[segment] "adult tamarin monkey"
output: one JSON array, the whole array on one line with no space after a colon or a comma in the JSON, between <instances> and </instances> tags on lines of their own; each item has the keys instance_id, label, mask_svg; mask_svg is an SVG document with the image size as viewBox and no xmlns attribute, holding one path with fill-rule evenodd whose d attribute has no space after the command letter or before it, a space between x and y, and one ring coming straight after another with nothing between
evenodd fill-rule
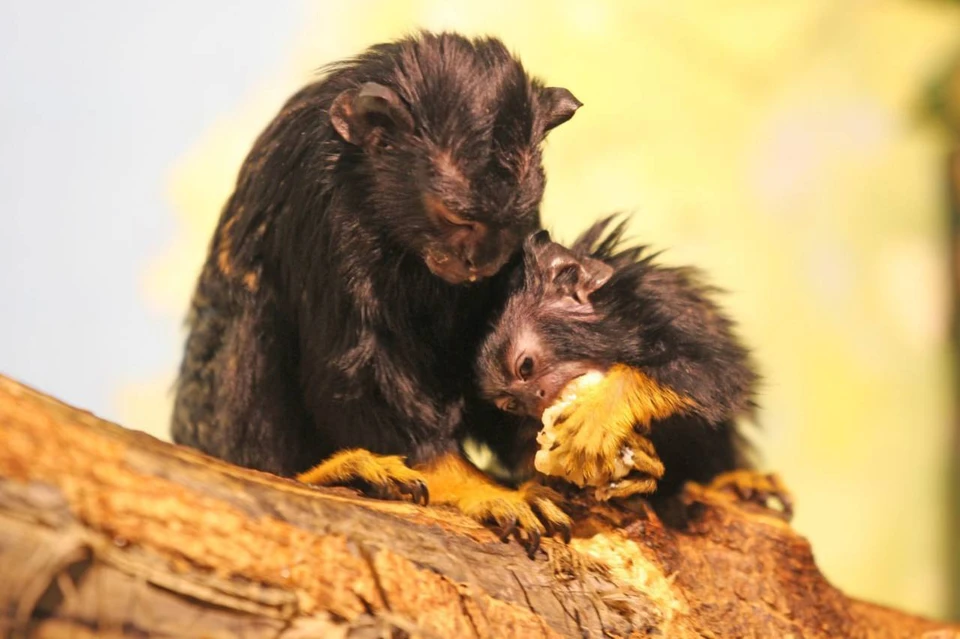
<instances>
[{"instance_id":1,"label":"adult tamarin monkey","mask_svg":"<svg viewBox=\"0 0 960 639\"><path fill-rule=\"evenodd\" d=\"M540 226L539 209L545 182L540 146L549 131L572 117L581 104L567 89L548 87L528 75L500 40L426 34L372 47L356 58L332 65L325 78L303 88L290 99L254 144L218 223L187 317L189 334L177 384L172 439L237 464L287 476L299 476L315 484L357 484L374 495L426 501L427 483L434 502L451 503L480 520L492 520L512 533L522 528L533 547L545 531L564 529L569 520L538 487L511 490L494 483L459 456L457 442L462 427L472 359L495 288L493 277L519 248L524 237Z\"/></svg>"}]
</instances>

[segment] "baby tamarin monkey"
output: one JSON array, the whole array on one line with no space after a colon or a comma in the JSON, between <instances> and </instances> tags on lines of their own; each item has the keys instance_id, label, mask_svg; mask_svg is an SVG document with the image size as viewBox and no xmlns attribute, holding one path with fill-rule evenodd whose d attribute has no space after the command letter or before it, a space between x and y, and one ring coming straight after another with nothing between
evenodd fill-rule
<instances>
[{"instance_id":1,"label":"baby tamarin monkey","mask_svg":"<svg viewBox=\"0 0 960 639\"><path fill-rule=\"evenodd\" d=\"M611 229L612 216L592 226L568 249L551 241L547 231L534 232L525 242L522 264L517 268L504 308L478 353L477 372L481 395L505 411L544 420L537 469L596 488L599 499L654 492L658 498L676 494L686 481L713 482L719 487L731 489L742 498L766 502L768 495L779 498L787 515L792 505L776 477L750 472L746 444L737 426L737 418L752 416L757 377L747 351L734 335L731 322L709 298L713 290L699 282L697 270L657 266L641 247L620 249L625 220Z\"/></svg>"}]
</instances>

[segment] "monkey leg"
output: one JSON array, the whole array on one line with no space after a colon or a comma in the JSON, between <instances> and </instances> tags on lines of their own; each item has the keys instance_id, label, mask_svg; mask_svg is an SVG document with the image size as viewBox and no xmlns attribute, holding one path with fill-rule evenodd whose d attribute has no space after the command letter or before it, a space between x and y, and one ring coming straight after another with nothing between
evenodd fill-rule
<instances>
[{"instance_id":1,"label":"monkey leg","mask_svg":"<svg viewBox=\"0 0 960 639\"><path fill-rule=\"evenodd\" d=\"M671 416L689 405L691 401L661 386L637 370L624 366L614 366L607 372L602 381L579 394L577 398L558 415L552 427L552 448L539 454L537 468L543 472L559 476L581 486L603 486L598 496L608 494L622 496L627 492L652 492L665 469L647 435L652 421ZM616 491L610 492L611 484L633 472L640 474Z\"/></svg>"},{"instance_id":2,"label":"monkey leg","mask_svg":"<svg viewBox=\"0 0 960 639\"><path fill-rule=\"evenodd\" d=\"M408 496L416 503L428 504L429 498L429 491L423 475L405 465L403 457L376 455L364 449L351 449L339 452L313 468L297 476L297 480L304 483L329 486L337 485L358 486L368 495L383 499L401 499Z\"/></svg>"},{"instance_id":3,"label":"monkey leg","mask_svg":"<svg viewBox=\"0 0 960 639\"><path fill-rule=\"evenodd\" d=\"M559 533L565 540L569 540L572 521L556 504L560 497L552 490L534 481L528 482L516 490L499 485L457 453L449 453L417 468L426 478L433 503L452 505L466 515L482 523L492 523L499 529L502 541L506 541L513 535L526 549L531 559L539 548L541 537Z\"/></svg>"},{"instance_id":4,"label":"monkey leg","mask_svg":"<svg viewBox=\"0 0 960 639\"><path fill-rule=\"evenodd\" d=\"M792 518L793 510L793 500L789 491L785 486L779 476L773 473L766 474L751 470L735 470L718 475L707 488L733 494L740 500L758 505L765 508L769 508L769 500L772 498L779 502L781 511L788 520Z\"/></svg>"}]
</instances>

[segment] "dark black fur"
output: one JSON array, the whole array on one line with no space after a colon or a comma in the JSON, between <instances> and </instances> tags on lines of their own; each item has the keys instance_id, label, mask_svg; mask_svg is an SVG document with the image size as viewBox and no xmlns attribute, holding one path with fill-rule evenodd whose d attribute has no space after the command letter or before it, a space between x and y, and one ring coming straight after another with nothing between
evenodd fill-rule
<instances>
[{"instance_id":1,"label":"dark black fur","mask_svg":"<svg viewBox=\"0 0 960 639\"><path fill-rule=\"evenodd\" d=\"M192 303L186 351L180 371L172 428L174 440L241 465L285 475L301 472L342 448L363 447L377 453L404 454L416 463L451 448L462 421L464 391L494 284L492 277L519 248L523 237L539 226L539 206L545 182L539 148L547 131L570 118L580 105L566 89L547 88L529 76L499 40L425 34L373 47L357 58L331 66L327 76L297 92L255 142L218 224Z\"/></svg>"},{"instance_id":2,"label":"dark black fur","mask_svg":"<svg viewBox=\"0 0 960 639\"><path fill-rule=\"evenodd\" d=\"M658 266L642 247L620 249L625 221L611 229L612 217L591 226L569 250L550 241L545 230L533 235L525 243L524 258L513 274L512 291L503 311L481 348L476 367L482 394L504 408L536 418L571 378L592 368L604 369L618 362L637 368L664 386L695 401L695 409L653 424L651 437L667 471L657 490L660 495L672 494L687 480L706 482L724 471L748 467L747 448L735 420L753 414L753 397L758 379L748 353L734 335L732 323L712 301L714 289L703 284L696 269ZM529 355L532 359L531 372L524 381L517 367Z\"/></svg>"}]
</instances>

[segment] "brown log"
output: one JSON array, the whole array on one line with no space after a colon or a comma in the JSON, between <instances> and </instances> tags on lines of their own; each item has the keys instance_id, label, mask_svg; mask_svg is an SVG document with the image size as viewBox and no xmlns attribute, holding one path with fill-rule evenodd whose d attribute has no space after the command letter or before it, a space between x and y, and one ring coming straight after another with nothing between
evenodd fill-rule
<instances>
[{"instance_id":1,"label":"brown log","mask_svg":"<svg viewBox=\"0 0 960 639\"><path fill-rule=\"evenodd\" d=\"M695 519L683 533L666 527L644 508L573 505L578 522L570 545L545 539L542 555L531 561L516 543L502 544L493 533L447 509L364 499L345 489L317 489L230 465L101 420L0 376L0 636L73 637L423 637L737 637L960 638L960 629L848 598L826 581L816 567L808 543L774 514L741 506L725 494L692 488L684 498Z\"/></svg>"}]
</instances>

